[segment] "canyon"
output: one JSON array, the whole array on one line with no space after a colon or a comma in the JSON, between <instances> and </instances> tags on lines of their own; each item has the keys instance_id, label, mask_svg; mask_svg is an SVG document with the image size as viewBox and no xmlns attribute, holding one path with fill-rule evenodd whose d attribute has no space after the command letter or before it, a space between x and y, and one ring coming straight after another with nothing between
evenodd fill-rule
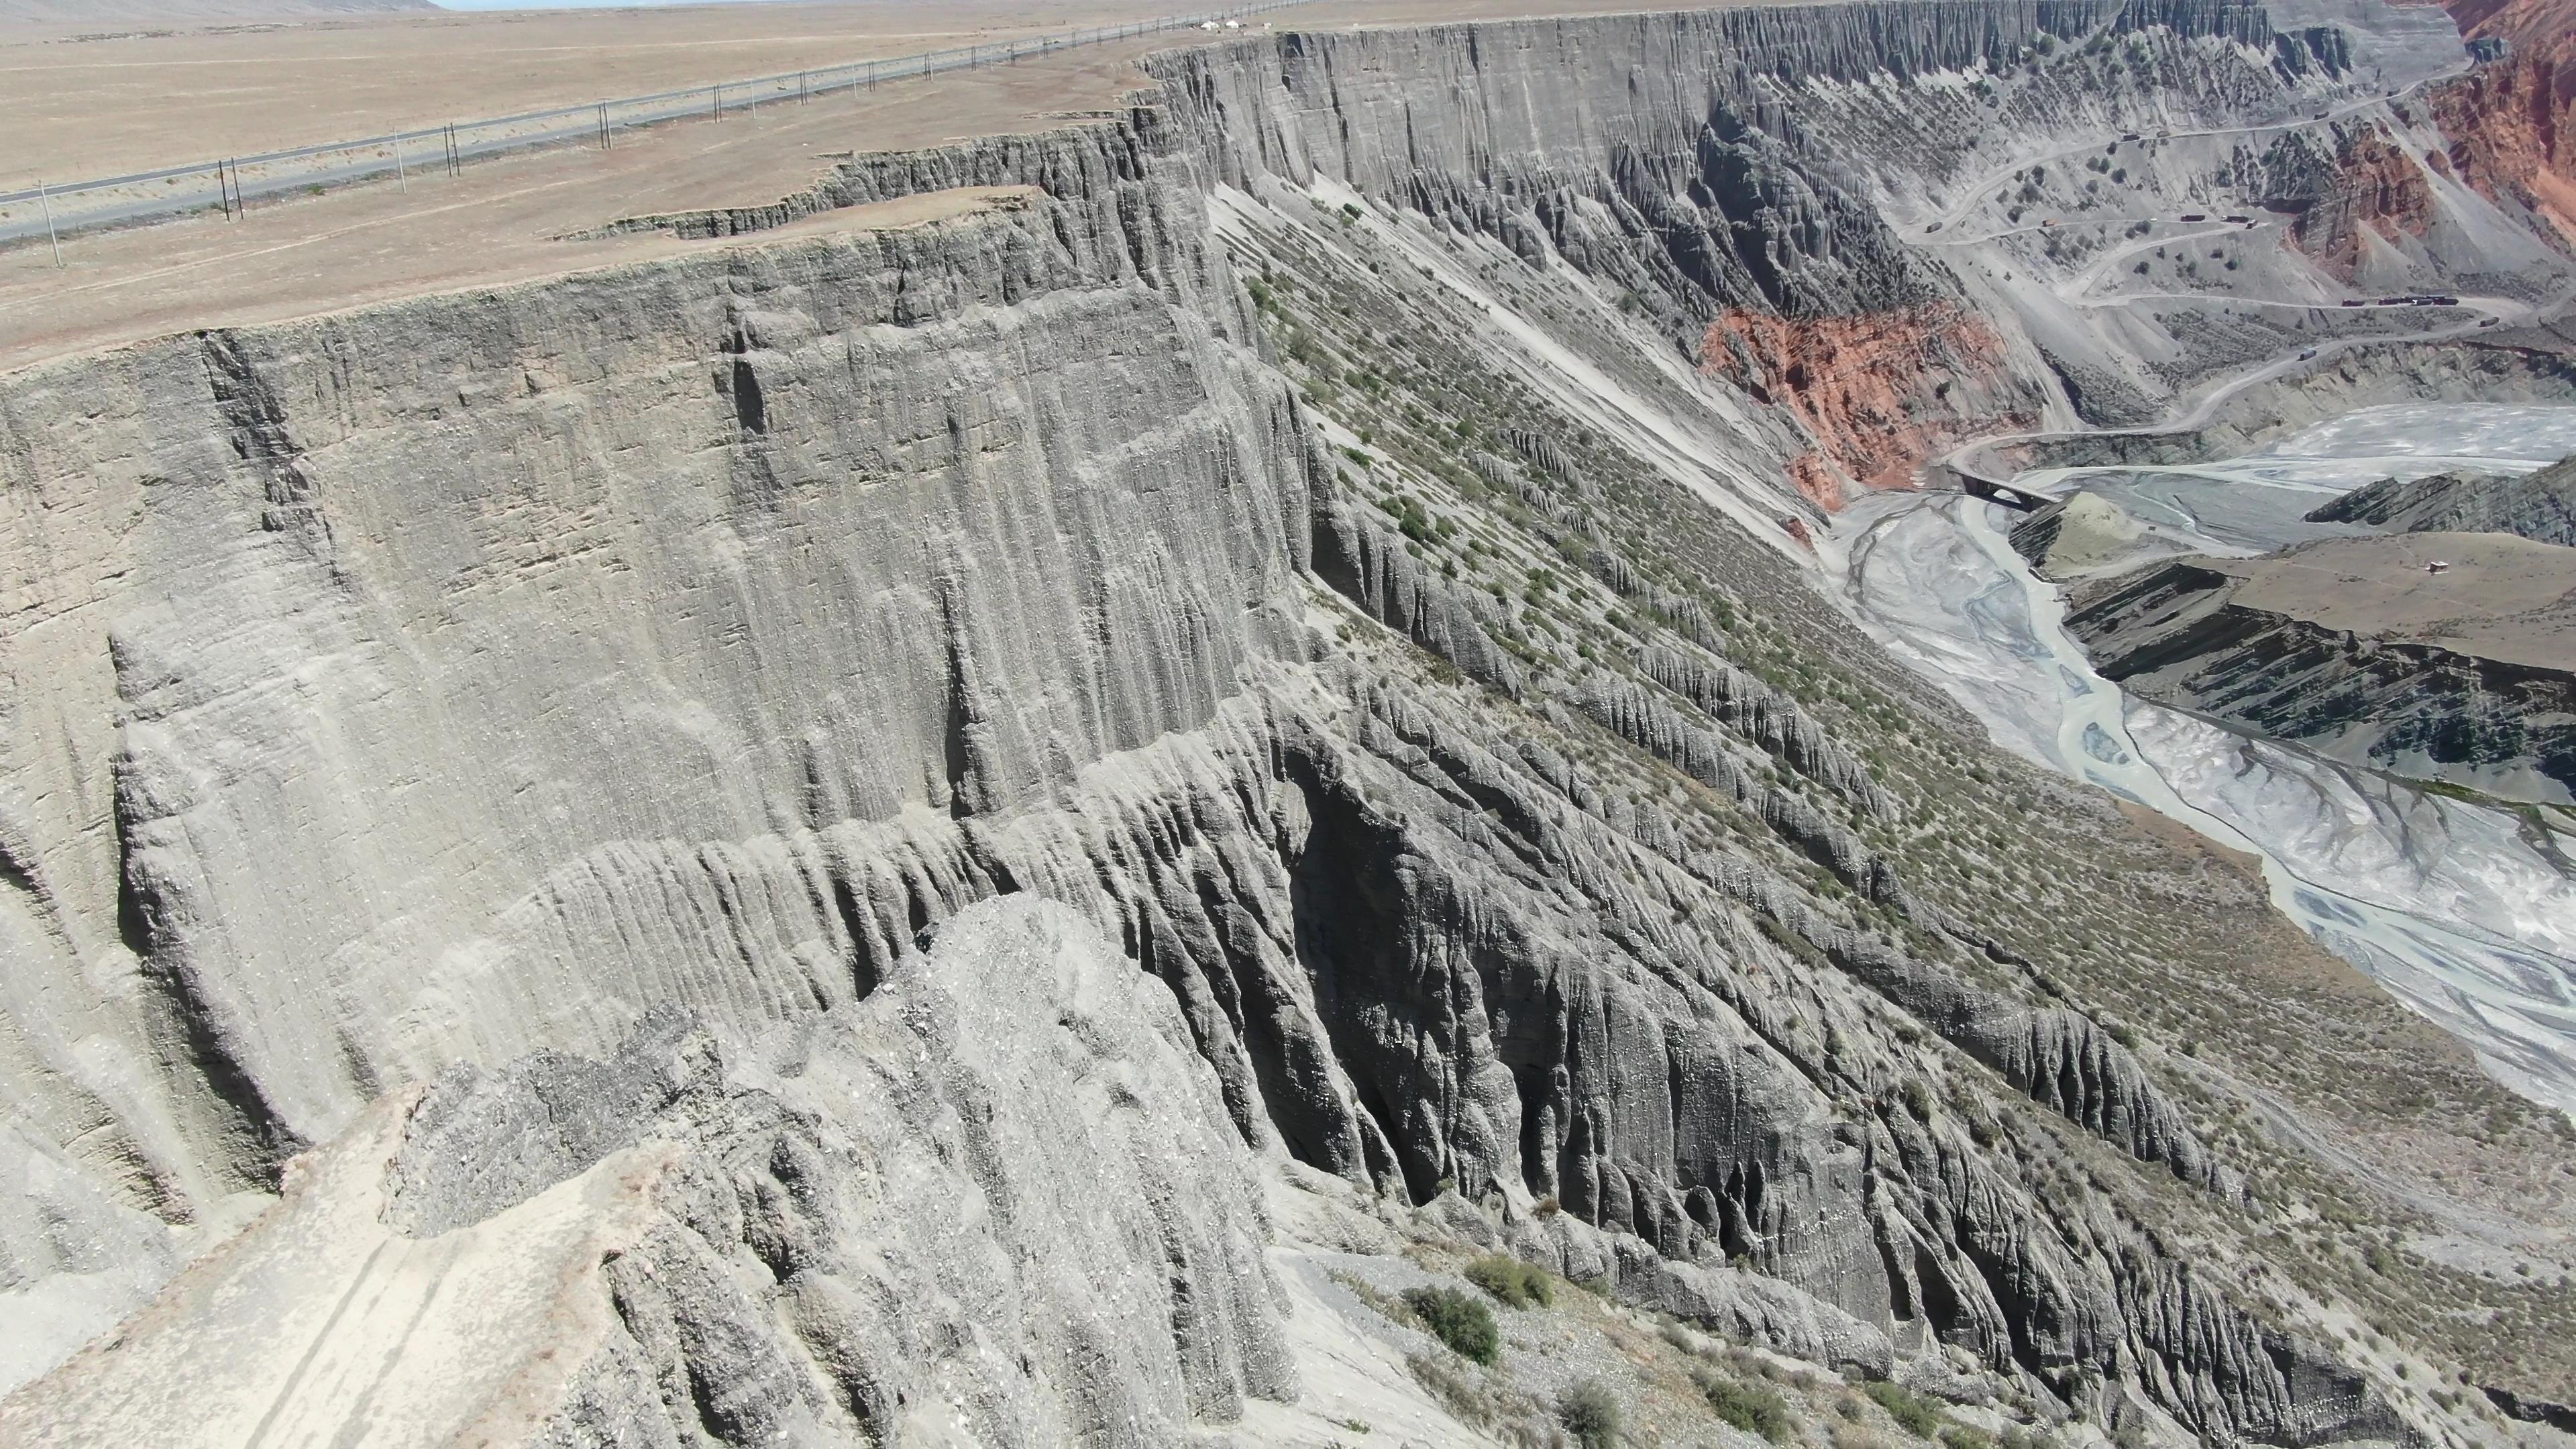
<instances>
[{"instance_id":1,"label":"canyon","mask_svg":"<svg viewBox=\"0 0 2576 1449\"><path fill-rule=\"evenodd\" d=\"M1966 485L2210 499L2189 546L2250 554L2357 479L2231 489L2224 462L2383 406L2504 407L2537 435L2576 415L2575 277L2545 129L2546 22L2358 0L1836 0L1832 4L1278 28L1151 55L1126 105L1039 131L834 154L784 195L587 217L559 234L651 247L565 270L57 352L0 373L0 1098L0 1436L12 1441L726 1444L1558 1442L1606 1394L1639 1442L1746 1443L1746 1384L1780 1404L1779 1442L2553 1444L2576 1432L2576 1025L2552 993L2570 884L2507 823L2359 769L2332 779L2508 874L2432 890L2286 870L2287 845L2211 814L2288 743L2126 703ZM2385 920L2476 916L2472 885L2537 904L2472 972L2391 955ZM1484 1294L1502 1325L1482 1361L1439 1332L1427 1292ZM1555 1296L1482 1288L1508 1258Z\"/></svg>"}]
</instances>

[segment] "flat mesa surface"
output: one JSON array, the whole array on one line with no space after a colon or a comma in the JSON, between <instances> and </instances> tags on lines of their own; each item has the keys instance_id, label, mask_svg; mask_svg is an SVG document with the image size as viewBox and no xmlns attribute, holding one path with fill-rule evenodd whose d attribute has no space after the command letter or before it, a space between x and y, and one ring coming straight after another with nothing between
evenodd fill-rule
<instances>
[{"instance_id":1,"label":"flat mesa surface","mask_svg":"<svg viewBox=\"0 0 2576 1449\"><path fill-rule=\"evenodd\" d=\"M128 25L0 25L0 134L11 141L0 164L0 189L109 176L559 106L1191 10L1187 0L868 0L864 3L700 5L581 11L395 13L211 26Z\"/></svg>"},{"instance_id":2,"label":"flat mesa surface","mask_svg":"<svg viewBox=\"0 0 2576 1449\"><path fill-rule=\"evenodd\" d=\"M2576 671L2576 550L2502 534L2433 532L2324 540L2267 558L2198 560L2205 566L2244 581L2232 602L2368 637L2433 644L2490 660ZM2438 574L2427 569L2437 559L2450 566Z\"/></svg>"},{"instance_id":3,"label":"flat mesa surface","mask_svg":"<svg viewBox=\"0 0 2576 1449\"><path fill-rule=\"evenodd\" d=\"M562 239L628 217L771 203L814 182L844 153L929 148L976 136L1048 130L1116 110L1152 81L1138 63L1153 52L1258 37L1260 28L1330 30L1459 20L1651 11L1628 0L1324 0L1258 17L1241 32L1172 31L1072 49L1010 65L889 83L875 90L620 133L613 152L567 146L472 162L456 177L434 170L308 196L260 198L237 223L201 213L134 228L67 236L60 270L41 241L0 248L0 371L203 327L258 325L438 292L508 284L719 245L648 234L576 242ZM35 143L0 151L0 187L32 180L35 163L56 178L203 158L171 151L246 153L542 104L954 45L975 26L996 37L1188 11L1190 0L855 0L841 4L745 4L583 12L402 15L249 28L126 30L107 40L72 40L61 27L0 27L0 135ZM265 58L255 72L234 63L236 53Z\"/></svg>"},{"instance_id":4,"label":"flat mesa surface","mask_svg":"<svg viewBox=\"0 0 2576 1449\"><path fill-rule=\"evenodd\" d=\"M0 371L201 327L252 325L332 312L426 293L508 284L734 243L692 242L652 233L574 242L563 237L624 217L776 201L827 172L840 152L932 147L976 135L1049 129L1111 107L1148 81L1136 60L1176 42L1166 36L1082 48L1020 65L952 74L708 120L685 121L621 135L615 151L557 148L479 161L454 178L435 173L412 178L408 193L386 182L255 204L238 223L202 214L145 227L78 234L64 242L66 268L57 271L43 242L0 250Z\"/></svg>"}]
</instances>

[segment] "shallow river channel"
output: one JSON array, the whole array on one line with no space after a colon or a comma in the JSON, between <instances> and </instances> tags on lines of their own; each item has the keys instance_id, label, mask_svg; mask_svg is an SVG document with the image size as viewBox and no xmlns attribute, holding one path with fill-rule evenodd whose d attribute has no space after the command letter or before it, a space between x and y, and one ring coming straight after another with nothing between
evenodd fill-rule
<instances>
[{"instance_id":1,"label":"shallow river channel","mask_svg":"<svg viewBox=\"0 0 2576 1449\"><path fill-rule=\"evenodd\" d=\"M2037 577L2004 538L2017 514L1958 493L1881 494L1854 504L1839 522L1847 599L1882 641L1985 722L2002 746L2187 823L2217 842L2261 857L2275 904L2319 941L2469 1044L2498 1079L2576 1115L2576 837L2543 821L2551 812L2485 808L2224 730L2195 717L2131 699L2098 675L2060 625L2065 611L2056 586ZM2324 499L2390 474L2411 477L2462 467L2498 472L2529 472L2576 451L2576 406L2415 405L2361 410L2296 433L2247 458L2178 467L2034 470L2012 481L2052 497L2086 487L2216 553L2249 554L2341 529L2298 521Z\"/></svg>"}]
</instances>

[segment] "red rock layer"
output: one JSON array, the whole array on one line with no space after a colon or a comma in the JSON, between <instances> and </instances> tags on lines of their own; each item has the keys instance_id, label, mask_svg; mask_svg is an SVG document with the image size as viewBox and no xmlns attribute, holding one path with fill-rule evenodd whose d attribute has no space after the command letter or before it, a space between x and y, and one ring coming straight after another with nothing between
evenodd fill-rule
<instances>
[{"instance_id":1,"label":"red rock layer","mask_svg":"<svg viewBox=\"0 0 2576 1449\"><path fill-rule=\"evenodd\" d=\"M1796 318L1729 308L1703 337L1702 366L1764 401L1784 407L1806 428L1815 449L1790 461L1789 477L1800 493L1830 512L1842 506L1846 477L1873 488L1910 487L1918 466L1950 440L2012 419L1999 414L1964 412L1952 395L1983 396L2002 370L2002 343L1989 325L1951 302L1834 317Z\"/></svg>"},{"instance_id":2,"label":"red rock layer","mask_svg":"<svg viewBox=\"0 0 2576 1449\"><path fill-rule=\"evenodd\" d=\"M2576 250L2576 0L2449 0L2447 8L2465 37L2503 39L2511 48L2508 58L2438 87L2430 95L2437 119L2453 143L2447 159L2453 173L2491 199L2519 199L2554 226L2567 249Z\"/></svg>"},{"instance_id":3,"label":"red rock layer","mask_svg":"<svg viewBox=\"0 0 2576 1449\"><path fill-rule=\"evenodd\" d=\"M2302 214L2292 228L2292 241L2328 272L2347 282L2354 279L2362 253L2365 230L2391 239L2401 233L2420 237L2430 229L2435 203L2422 161L2376 129L2346 136L2336 157L2337 175L2333 194Z\"/></svg>"}]
</instances>

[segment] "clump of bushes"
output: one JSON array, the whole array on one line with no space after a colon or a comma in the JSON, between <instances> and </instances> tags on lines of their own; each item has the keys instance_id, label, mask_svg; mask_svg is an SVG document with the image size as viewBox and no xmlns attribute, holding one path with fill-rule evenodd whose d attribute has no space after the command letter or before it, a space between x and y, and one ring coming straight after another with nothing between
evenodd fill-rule
<instances>
[{"instance_id":1,"label":"clump of bushes","mask_svg":"<svg viewBox=\"0 0 2576 1449\"><path fill-rule=\"evenodd\" d=\"M1618 1441L1622 1420L1619 1402L1613 1393L1597 1379L1589 1379L1568 1389L1558 1400L1557 1411L1559 1421L1581 1449L1611 1449Z\"/></svg>"},{"instance_id":2,"label":"clump of bushes","mask_svg":"<svg viewBox=\"0 0 2576 1449\"><path fill-rule=\"evenodd\" d=\"M1404 1301L1426 1330L1457 1354L1481 1365L1492 1365L1499 1355L1500 1337L1493 1315L1482 1300L1446 1287L1421 1287L1406 1291Z\"/></svg>"},{"instance_id":3,"label":"clump of bushes","mask_svg":"<svg viewBox=\"0 0 2576 1449\"><path fill-rule=\"evenodd\" d=\"M1489 1255L1469 1263L1463 1272L1468 1281L1497 1300L1512 1308L1546 1307L1552 1303L1552 1288L1549 1275L1545 1270L1519 1260L1499 1255Z\"/></svg>"},{"instance_id":4,"label":"clump of bushes","mask_svg":"<svg viewBox=\"0 0 2576 1449\"><path fill-rule=\"evenodd\" d=\"M1725 1423L1774 1443L1788 1443L1796 1437L1795 1421L1784 1397L1767 1385L1745 1383L1713 1373L1698 1374L1697 1383L1715 1415Z\"/></svg>"},{"instance_id":5,"label":"clump of bushes","mask_svg":"<svg viewBox=\"0 0 2576 1449\"><path fill-rule=\"evenodd\" d=\"M1935 1402L1891 1382L1874 1382L1864 1386L1863 1392L1881 1407L1900 1428L1919 1438L1930 1438L1941 1424L1943 1415Z\"/></svg>"}]
</instances>

